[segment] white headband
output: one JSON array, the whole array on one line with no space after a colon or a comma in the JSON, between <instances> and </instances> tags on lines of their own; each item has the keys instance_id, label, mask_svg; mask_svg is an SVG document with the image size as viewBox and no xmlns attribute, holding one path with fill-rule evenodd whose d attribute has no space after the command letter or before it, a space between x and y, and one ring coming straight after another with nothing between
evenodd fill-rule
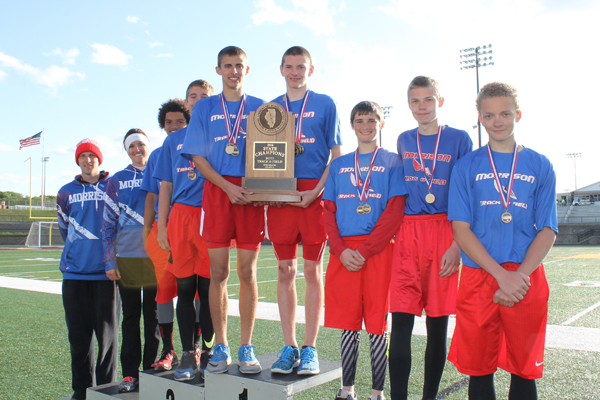
<instances>
[{"instance_id":1,"label":"white headband","mask_svg":"<svg viewBox=\"0 0 600 400\"><path fill-rule=\"evenodd\" d=\"M131 144L136 141L140 141L146 145L149 149L149 140L147 136L143 134L135 133L137 134L132 134L127 137L124 144L126 150L128 150Z\"/></svg>"}]
</instances>

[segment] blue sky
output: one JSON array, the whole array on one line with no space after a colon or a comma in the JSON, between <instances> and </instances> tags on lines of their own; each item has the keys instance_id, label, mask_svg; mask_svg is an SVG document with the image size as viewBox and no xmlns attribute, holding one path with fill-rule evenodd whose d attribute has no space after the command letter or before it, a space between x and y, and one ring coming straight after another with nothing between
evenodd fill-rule
<instances>
[{"instance_id":1,"label":"blue sky","mask_svg":"<svg viewBox=\"0 0 600 400\"><path fill-rule=\"evenodd\" d=\"M40 194L41 145L18 150L18 141L45 129L45 155L50 157L47 175L47 194L54 194L79 171L74 161L75 144L86 136L99 140L104 154L103 168L114 173L126 166L129 160L120 143L127 129L138 126L150 135L153 148L160 145L165 134L159 130L156 116L159 105L170 98L183 97L190 81L201 78L210 81L218 92L221 88L220 78L215 72L217 51L230 44L243 48L249 56L250 74L244 83L247 93L269 100L284 92L284 82L278 71L282 53L292 45L302 45L311 52L316 69L309 85L313 90L330 95L338 102L346 153L356 148L348 120L352 106L363 99L394 107L384 130L384 146L393 150L398 134L415 126L406 104L406 86L415 75L429 75L440 81L445 101L439 121L468 131L476 144L475 71L460 71L459 49L492 43L495 66L480 69L480 84L497 80L513 83L520 91L523 119L517 124L516 141L547 155L553 163L558 177L557 191L574 188L573 160L565 158L567 153L583 153L577 161L577 187L599 181L595 152L600 143L595 113L600 84L597 77L599 55L593 46L600 35L600 1L567 2L526 0L432 0L425 2L390 0L367 1L275 0L213 2L184 0L174 3L159 2L17 1L3 4L0 23L0 189L29 194L29 165L23 161L33 156L33 195Z\"/></svg>"}]
</instances>

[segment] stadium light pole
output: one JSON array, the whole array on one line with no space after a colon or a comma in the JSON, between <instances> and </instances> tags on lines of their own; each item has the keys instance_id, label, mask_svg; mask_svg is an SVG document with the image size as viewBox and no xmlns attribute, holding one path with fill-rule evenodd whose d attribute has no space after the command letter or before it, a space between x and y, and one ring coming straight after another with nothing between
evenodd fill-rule
<instances>
[{"instance_id":1,"label":"stadium light pole","mask_svg":"<svg viewBox=\"0 0 600 400\"><path fill-rule=\"evenodd\" d=\"M41 205L41 209L44 210L45 202L46 179L46 163L49 162L50 157L44 157L41 159L42 163L42 184Z\"/></svg>"},{"instance_id":2,"label":"stadium light pole","mask_svg":"<svg viewBox=\"0 0 600 400\"><path fill-rule=\"evenodd\" d=\"M576 158L579 158L583 155L580 153L570 153L566 155L568 159L569 158L573 158L574 162L574 174L575 190L577 190L576 173Z\"/></svg>"},{"instance_id":3,"label":"stadium light pole","mask_svg":"<svg viewBox=\"0 0 600 400\"><path fill-rule=\"evenodd\" d=\"M381 107L384 113L384 119L387 119L390 115L393 108L393 106L385 106ZM383 148L382 139L382 133L380 129L379 139L381 148L382 146Z\"/></svg>"},{"instance_id":4,"label":"stadium light pole","mask_svg":"<svg viewBox=\"0 0 600 400\"><path fill-rule=\"evenodd\" d=\"M479 92L479 68L482 67L495 65L490 54L494 51L491 50L492 44L487 45L461 49L459 51L461 60L460 63L461 65L460 70L466 70L475 68L476 72L477 90L477 95ZM478 117L477 125L478 123L478 133L479 147L481 147L481 125Z\"/></svg>"}]
</instances>

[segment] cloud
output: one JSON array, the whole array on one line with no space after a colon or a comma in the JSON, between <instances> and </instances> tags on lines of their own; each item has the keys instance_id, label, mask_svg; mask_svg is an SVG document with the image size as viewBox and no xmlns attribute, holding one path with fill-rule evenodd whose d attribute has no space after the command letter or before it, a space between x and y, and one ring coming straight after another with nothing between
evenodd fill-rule
<instances>
[{"instance_id":1,"label":"cloud","mask_svg":"<svg viewBox=\"0 0 600 400\"><path fill-rule=\"evenodd\" d=\"M150 31L149 30L145 30L145 33L148 35L150 35Z\"/></svg>"},{"instance_id":2,"label":"cloud","mask_svg":"<svg viewBox=\"0 0 600 400\"><path fill-rule=\"evenodd\" d=\"M80 52L77 48L74 48L64 51L59 48L57 48L53 50L52 51L49 55L57 55L63 58L63 63L69 65L73 65Z\"/></svg>"},{"instance_id":3,"label":"cloud","mask_svg":"<svg viewBox=\"0 0 600 400\"><path fill-rule=\"evenodd\" d=\"M4 143L0 143L0 151L10 152L14 150L16 149L12 146L3 144Z\"/></svg>"},{"instance_id":4,"label":"cloud","mask_svg":"<svg viewBox=\"0 0 600 400\"><path fill-rule=\"evenodd\" d=\"M100 64L108 65L125 66L132 60L132 56L126 54L115 46L104 44L95 43L91 46L96 50L92 54L92 62Z\"/></svg>"},{"instance_id":5,"label":"cloud","mask_svg":"<svg viewBox=\"0 0 600 400\"><path fill-rule=\"evenodd\" d=\"M159 46L163 46L163 43L159 42L152 42L154 43L150 43L147 45L151 48L153 48Z\"/></svg>"},{"instance_id":6,"label":"cloud","mask_svg":"<svg viewBox=\"0 0 600 400\"><path fill-rule=\"evenodd\" d=\"M251 17L255 25L260 25L264 23L283 24L291 21L295 21L301 23L317 34L322 35L331 35L335 34L333 15L345 8L345 4L343 1L337 12L334 8L328 8L328 2L319 0L292 0L294 10L285 10L280 6L276 5L274 0L260 0L255 4L258 9Z\"/></svg>"},{"instance_id":7,"label":"cloud","mask_svg":"<svg viewBox=\"0 0 600 400\"><path fill-rule=\"evenodd\" d=\"M139 17L133 16L127 16L126 20L128 21L126 22L134 23L134 24L138 22L139 22Z\"/></svg>"},{"instance_id":8,"label":"cloud","mask_svg":"<svg viewBox=\"0 0 600 400\"><path fill-rule=\"evenodd\" d=\"M29 183L29 179L24 179L24 176L18 175L11 173L1 173L0 176L0 180L4 182L21 185L21 186L30 184Z\"/></svg>"},{"instance_id":9,"label":"cloud","mask_svg":"<svg viewBox=\"0 0 600 400\"><path fill-rule=\"evenodd\" d=\"M52 89L55 89L70 82L76 78L83 79L85 74L71 71L65 67L51 66L43 70L39 68L23 63L19 60L13 57L0 52L0 65L16 70L18 73L27 75L33 79L36 82Z\"/></svg>"},{"instance_id":10,"label":"cloud","mask_svg":"<svg viewBox=\"0 0 600 400\"><path fill-rule=\"evenodd\" d=\"M160 58L169 57L173 57L173 55L169 53L161 53L157 55L154 57Z\"/></svg>"},{"instance_id":11,"label":"cloud","mask_svg":"<svg viewBox=\"0 0 600 400\"><path fill-rule=\"evenodd\" d=\"M0 70L0 83L7 75L7 73L3 71Z\"/></svg>"}]
</instances>

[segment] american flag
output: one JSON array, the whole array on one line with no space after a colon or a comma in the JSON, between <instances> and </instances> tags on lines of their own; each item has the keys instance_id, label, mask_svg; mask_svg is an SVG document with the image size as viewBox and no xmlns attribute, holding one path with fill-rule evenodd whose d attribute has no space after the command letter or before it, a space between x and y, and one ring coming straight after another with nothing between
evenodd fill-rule
<instances>
[{"instance_id":1,"label":"american flag","mask_svg":"<svg viewBox=\"0 0 600 400\"><path fill-rule=\"evenodd\" d=\"M27 147L35 145L39 145L40 143L42 131L28 138L19 140L20 144L20 146L19 150L20 150L24 147Z\"/></svg>"}]
</instances>

